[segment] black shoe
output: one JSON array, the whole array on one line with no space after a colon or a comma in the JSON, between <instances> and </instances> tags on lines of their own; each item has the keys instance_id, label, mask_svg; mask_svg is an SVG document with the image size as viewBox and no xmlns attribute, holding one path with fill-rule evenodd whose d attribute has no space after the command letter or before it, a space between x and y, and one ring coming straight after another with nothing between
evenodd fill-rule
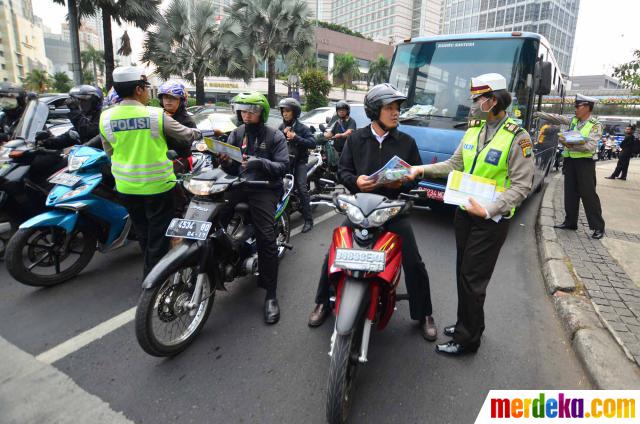
<instances>
[{"instance_id":1,"label":"black shoe","mask_svg":"<svg viewBox=\"0 0 640 424\"><path fill-rule=\"evenodd\" d=\"M604 230L595 230L592 235L592 238L595 239L602 239L604 236Z\"/></svg>"},{"instance_id":2,"label":"black shoe","mask_svg":"<svg viewBox=\"0 0 640 424\"><path fill-rule=\"evenodd\" d=\"M577 225L570 225L565 222L563 222L563 223L555 225L554 224L554 228L560 229L577 230Z\"/></svg>"},{"instance_id":3,"label":"black shoe","mask_svg":"<svg viewBox=\"0 0 640 424\"><path fill-rule=\"evenodd\" d=\"M468 353L472 353L477 351L477 348L473 349L467 348L459 344L452 341L450 341L444 344L440 344L436 345L435 349L437 353L441 353L456 356Z\"/></svg>"},{"instance_id":4,"label":"black shoe","mask_svg":"<svg viewBox=\"0 0 640 424\"><path fill-rule=\"evenodd\" d=\"M449 337L453 337L455 330L455 325L451 325L449 326L448 326L443 329L443 333L444 335Z\"/></svg>"},{"instance_id":5,"label":"black shoe","mask_svg":"<svg viewBox=\"0 0 640 424\"><path fill-rule=\"evenodd\" d=\"M309 327L317 327L323 324L326 319L330 313L330 306L323 304L316 304L314 308L309 317L308 324Z\"/></svg>"},{"instance_id":6,"label":"black shoe","mask_svg":"<svg viewBox=\"0 0 640 424\"><path fill-rule=\"evenodd\" d=\"M607 176L603 178L608 179L612 179L612 180L617 178L613 176Z\"/></svg>"},{"instance_id":7,"label":"black shoe","mask_svg":"<svg viewBox=\"0 0 640 424\"><path fill-rule=\"evenodd\" d=\"M314 225L312 220L305 220L301 233L305 233L309 231L313 228L313 224Z\"/></svg>"},{"instance_id":8,"label":"black shoe","mask_svg":"<svg viewBox=\"0 0 640 424\"><path fill-rule=\"evenodd\" d=\"M619 180L625 180L628 178L624 177L620 177Z\"/></svg>"},{"instance_id":9,"label":"black shoe","mask_svg":"<svg viewBox=\"0 0 640 424\"><path fill-rule=\"evenodd\" d=\"M266 299L264 306L264 320L266 324L274 324L278 322L280 317L280 311L277 299Z\"/></svg>"}]
</instances>

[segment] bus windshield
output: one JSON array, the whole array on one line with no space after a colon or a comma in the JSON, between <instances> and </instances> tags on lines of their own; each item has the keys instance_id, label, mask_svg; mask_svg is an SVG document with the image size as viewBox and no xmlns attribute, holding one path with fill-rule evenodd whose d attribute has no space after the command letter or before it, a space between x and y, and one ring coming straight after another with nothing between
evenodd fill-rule
<instances>
[{"instance_id":1,"label":"bus windshield","mask_svg":"<svg viewBox=\"0 0 640 424\"><path fill-rule=\"evenodd\" d=\"M471 104L469 90L471 77L487 73L499 73L507 79L507 87L513 98L513 103L508 112L520 125L527 115L526 110L529 101L538 44L538 40L518 38L493 39L426 42L398 45L390 74L390 83L408 96L400 119L407 125L425 125L432 117L448 118L454 121L466 121Z\"/></svg>"}]
</instances>

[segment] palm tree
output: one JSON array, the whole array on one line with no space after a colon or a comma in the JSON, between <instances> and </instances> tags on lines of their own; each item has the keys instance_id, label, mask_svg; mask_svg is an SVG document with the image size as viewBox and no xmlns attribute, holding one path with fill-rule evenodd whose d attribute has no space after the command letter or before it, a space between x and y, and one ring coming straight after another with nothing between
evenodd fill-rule
<instances>
[{"instance_id":1,"label":"palm tree","mask_svg":"<svg viewBox=\"0 0 640 424\"><path fill-rule=\"evenodd\" d=\"M314 44L313 37L313 29L310 17L310 12L306 2L301 0L284 0L280 1L264 0L236 0L226 9L227 19L242 29L238 36L252 51L249 67L253 68L259 60L267 62L268 94L268 101L274 107L276 103L275 85L276 73L276 58L281 57L288 57L290 61L295 57L303 57L309 55L311 49Z\"/></svg>"},{"instance_id":2,"label":"palm tree","mask_svg":"<svg viewBox=\"0 0 640 424\"><path fill-rule=\"evenodd\" d=\"M103 26L104 40L104 53L106 88L108 89L113 85L112 75L114 67L114 49L112 39L111 23L112 19L119 25L123 22L130 23L141 29L145 30L156 23L160 15L158 10L162 0L77 0L79 13L79 17L96 16L101 13ZM66 0L52 0L60 4L64 4Z\"/></svg>"},{"instance_id":3,"label":"palm tree","mask_svg":"<svg viewBox=\"0 0 640 424\"><path fill-rule=\"evenodd\" d=\"M204 104L204 77L210 75L221 75L248 80L252 68L246 65L251 52L246 43L241 43L239 26L228 20L223 21L218 29L215 22L217 11L214 3L206 0L173 0L160 19L156 29L148 32L145 40L142 61L156 65L156 72L162 79L168 79L173 75L179 75L196 85L196 104Z\"/></svg>"},{"instance_id":4,"label":"palm tree","mask_svg":"<svg viewBox=\"0 0 640 424\"><path fill-rule=\"evenodd\" d=\"M73 82L68 75L64 72L57 72L53 74L50 83L50 85L53 90L60 93L65 93L69 91L73 86Z\"/></svg>"},{"instance_id":5,"label":"palm tree","mask_svg":"<svg viewBox=\"0 0 640 424\"><path fill-rule=\"evenodd\" d=\"M346 52L345 54L336 56L334 65L332 72L335 81L342 85L345 100L347 96L347 89L351 87L355 78L360 75L360 70L357 61L352 54Z\"/></svg>"},{"instance_id":6,"label":"palm tree","mask_svg":"<svg viewBox=\"0 0 640 424\"><path fill-rule=\"evenodd\" d=\"M377 59L370 64L369 71L367 75L367 87L371 82L375 85L382 83L387 82L390 69L390 65L388 60L382 55L379 55Z\"/></svg>"},{"instance_id":7,"label":"palm tree","mask_svg":"<svg viewBox=\"0 0 640 424\"><path fill-rule=\"evenodd\" d=\"M39 69L33 69L28 73L23 81L25 88L41 93L45 92L50 84L50 80L48 74L47 76L47 71Z\"/></svg>"},{"instance_id":8,"label":"palm tree","mask_svg":"<svg viewBox=\"0 0 640 424\"><path fill-rule=\"evenodd\" d=\"M97 84L98 78L98 74L97 70L99 66L101 72L102 72L105 64L103 51L94 49L93 46L88 46L87 50L81 52L81 58L83 74L87 69L87 68L91 63L93 74L93 79Z\"/></svg>"}]
</instances>

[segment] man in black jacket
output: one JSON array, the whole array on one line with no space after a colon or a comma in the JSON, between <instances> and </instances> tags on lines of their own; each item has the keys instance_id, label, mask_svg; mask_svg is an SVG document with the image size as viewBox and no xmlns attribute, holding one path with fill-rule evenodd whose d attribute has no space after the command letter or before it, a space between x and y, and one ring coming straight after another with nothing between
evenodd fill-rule
<instances>
[{"instance_id":1,"label":"man in black jacket","mask_svg":"<svg viewBox=\"0 0 640 424\"><path fill-rule=\"evenodd\" d=\"M386 164L395 155L412 165L422 164L415 140L410 136L397 130L400 105L407 98L389 84L380 84L373 87L365 97L365 110L372 123L368 126L357 130L348 138L341 156L338 172L339 181L352 193L368 192L392 198L398 197L401 192L408 191L413 187L413 183L404 183L400 180L380 186L369 176ZM401 237L403 266L410 306L410 317L419 322L422 335L427 341L436 341L437 331L433 318L428 274L420 255L408 217L397 217L384 226ZM316 297L316 305L310 316L308 324L312 327L321 326L329 312L328 258L325 259ZM348 220L342 225L350 225Z\"/></svg>"},{"instance_id":2,"label":"man in black jacket","mask_svg":"<svg viewBox=\"0 0 640 424\"><path fill-rule=\"evenodd\" d=\"M304 223L301 233L305 233L311 230L313 226L313 218L310 205L310 198L307 185L307 164L309 156L309 149L315 148L315 140L309 128L298 121L301 111L301 105L295 98L284 98L279 103L279 107L283 121L279 128L284 134L288 144L292 172L294 173L295 188L300 198Z\"/></svg>"},{"instance_id":3,"label":"man in black jacket","mask_svg":"<svg viewBox=\"0 0 640 424\"><path fill-rule=\"evenodd\" d=\"M16 84L8 82L4 82L0 84L0 110L2 113L0 120L0 144L10 140L17 125L26 107L27 101L27 92L20 86Z\"/></svg>"},{"instance_id":4,"label":"man in black jacket","mask_svg":"<svg viewBox=\"0 0 640 424\"><path fill-rule=\"evenodd\" d=\"M633 134L633 127L629 125L625 130L625 137L620 146L621 148L617 165L613 173L609 176L604 178L611 179L619 178L621 180L626 180L629 165L631 157L632 157L634 148L637 141Z\"/></svg>"},{"instance_id":5,"label":"man in black jacket","mask_svg":"<svg viewBox=\"0 0 640 424\"><path fill-rule=\"evenodd\" d=\"M269 114L269 105L265 95L255 92L240 94L232 99L232 104L242 125L235 129L226 142L240 148L245 160L241 163L231 160L227 155L220 155L221 166L228 174L239 175L249 180L273 182L276 188L260 188L228 192L227 197L229 204L226 214L238 203L245 202L251 205L250 212L256 234L259 276L258 285L266 290L264 309L264 319L267 324L276 324L280 317L280 311L276 296L278 269L278 263L275 226L275 214L282 187L282 179L289 167L289 156L284 134L265 125Z\"/></svg>"}]
</instances>

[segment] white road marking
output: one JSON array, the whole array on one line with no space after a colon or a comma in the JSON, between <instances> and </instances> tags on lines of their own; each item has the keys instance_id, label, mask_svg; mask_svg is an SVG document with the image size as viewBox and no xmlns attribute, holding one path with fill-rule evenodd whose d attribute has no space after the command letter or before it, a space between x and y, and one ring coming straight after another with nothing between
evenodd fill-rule
<instances>
[{"instance_id":1,"label":"white road marking","mask_svg":"<svg viewBox=\"0 0 640 424\"><path fill-rule=\"evenodd\" d=\"M77 351L134 320L135 316L136 307L133 307L128 310L66 341L36 356L37 360L47 364L52 364L69 355ZM335 211L330 211L314 219L314 223L318 224L331 218L337 214ZM302 225L291 230L291 237L301 233Z\"/></svg>"}]
</instances>

